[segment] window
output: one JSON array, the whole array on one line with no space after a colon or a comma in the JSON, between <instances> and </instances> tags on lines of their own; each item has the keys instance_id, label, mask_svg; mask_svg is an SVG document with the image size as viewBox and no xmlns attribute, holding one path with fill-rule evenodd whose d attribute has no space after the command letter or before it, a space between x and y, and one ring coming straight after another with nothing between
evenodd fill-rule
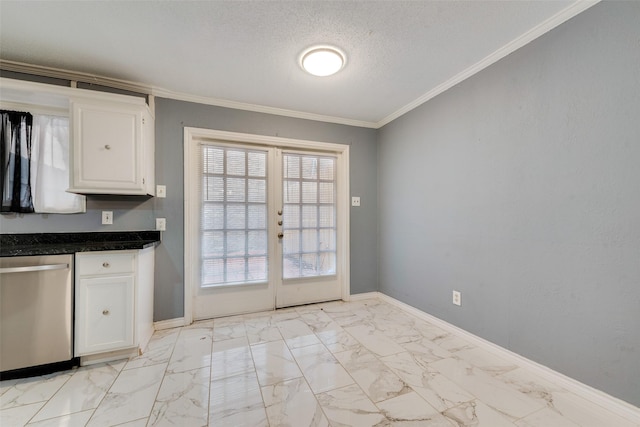
<instances>
[{"instance_id":1,"label":"window","mask_svg":"<svg viewBox=\"0 0 640 427\"><path fill-rule=\"evenodd\" d=\"M336 157L286 154L283 157L283 221L284 225L283 256L283 279L313 276L335 275L336 269Z\"/></svg>"},{"instance_id":2,"label":"window","mask_svg":"<svg viewBox=\"0 0 640 427\"><path fill-rule=\"evenodd\" d=\"M65 192L69 183L69 152L70 148L69 133L69 117L2 110L2 151L2 212L43 213L70 213L85 212L85 197Z\"/></svg>"},{"instance_id":3,"label":"window","mask_svg":"<svg viewBox=\"0 0 640 427\"><path fill-rule=\"evenodd\" d=\"M201 221L202 287L267 281L268 276L267 207L267 153L263 151L256 151L237 148L202 145L202 190Z\"/></svg>"},{"instance_id":4,"label":"window","mask_svg":"<svg viewBox=\"0 0 640 427\"><path fill-rule=\"evenodd\" d=\"M69 119L65 117L34 114L32 141L31 178L34 208L36 213L78 213L86 211L85 196L65 192L69 185L69 176L70 172L69 161L70 150L69 127Z\"/></svg>"}]
</instances>

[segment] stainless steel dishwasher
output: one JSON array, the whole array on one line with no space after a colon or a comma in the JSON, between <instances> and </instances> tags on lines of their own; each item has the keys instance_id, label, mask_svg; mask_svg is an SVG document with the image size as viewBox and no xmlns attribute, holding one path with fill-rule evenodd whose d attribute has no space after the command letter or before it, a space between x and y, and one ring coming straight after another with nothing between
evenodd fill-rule
<instances>
[{"instance_id":1,"label":"stainless steel dishwasher","mask_svg":"<svg viewBox=\"0 0 640 427\"><path fill-rule=\"evenodd\" d=\"M0 258L0 378L6 379L20 375L24 371L29 372L27 368L48 371L56 370L55 365L72 364L73 351L73 255L48 255L40 256L6 257Z\"/></svg>"}]
</instances>

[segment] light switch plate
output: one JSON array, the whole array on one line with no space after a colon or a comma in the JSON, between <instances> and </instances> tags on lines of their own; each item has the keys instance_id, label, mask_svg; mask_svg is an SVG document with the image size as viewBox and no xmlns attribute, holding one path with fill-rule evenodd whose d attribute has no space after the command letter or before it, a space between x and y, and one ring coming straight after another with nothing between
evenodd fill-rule
<instances>
[{"instance_id":1,"label":"light switch plate","mask_svg":"<svg viewBox=\"0 0 640 427\"><path fill-rule=\"evenodd\" d=\"M112 225L113 223L113 212L111 211L102 211L102 224L105 225Z\"/></svg>"},{"instance_id":2,"label":"light switch plate","mask_svg":"<svg viewBox=\"0 0 640 427\"><path fill-rule=\"evenodd\" d=\"M161 198L166 198L166 186L164 185L157 185L156 188L156 197Z\"/></svg>"},{"instance_id":3,"label":"light switch plate","mask_svg":"<svg viewBox=\"0 0 640 427\"><path fill-rule=\"evenodd\" d=\"M156 230L159 231L166 231L166 218L156 218Z\"/></svg>"},{"instance_id":4,"label":"light switch plate","mask_svg":"<svg viewBox=\"0 0 640 427\"><path fill-rule=\"evenodd\" d=\"M357 207L361 206L361 204L360 197L355 196L353 197L352 198L352 205L353 207Z\"/></svg>"}]
</instances>

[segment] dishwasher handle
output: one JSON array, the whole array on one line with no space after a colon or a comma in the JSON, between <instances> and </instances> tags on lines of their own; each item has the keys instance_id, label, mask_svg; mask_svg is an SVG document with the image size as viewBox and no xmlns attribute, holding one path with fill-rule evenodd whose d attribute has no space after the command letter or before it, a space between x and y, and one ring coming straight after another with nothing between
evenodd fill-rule
<instances>
[{"instance_id":1,"label":"dishwasher handle","mask_svg":"<svg viewBox=\"0 0 640 427\"><path fill-rule=\"evenodd\" d=\"M20 267L14 267L0 268L0 274L11 273L21 273L42 271L57 270L70 268L68 263L64 263L62 264L57 264L39 265Z\"/></svg>"}]
</instances>

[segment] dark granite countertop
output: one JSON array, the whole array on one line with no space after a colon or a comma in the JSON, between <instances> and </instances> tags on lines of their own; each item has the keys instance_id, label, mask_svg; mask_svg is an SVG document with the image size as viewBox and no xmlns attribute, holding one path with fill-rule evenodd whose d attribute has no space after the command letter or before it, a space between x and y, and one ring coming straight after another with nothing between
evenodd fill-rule
<instances>
[{"instance_id":1,"label":"dark granite countertop","mask_svg":"<svg viewBox=\"0 0 640 427\"><path fill-rule=\"evenodd\" d=\"M0 256L4 257L15 256L44 255L67 254L79 252L120 250L143 249L158 244L160 240L160 231L126 231L122 232L84 232L62 233L36 233L0 234Z\"/></svg>"}]
</instances>

